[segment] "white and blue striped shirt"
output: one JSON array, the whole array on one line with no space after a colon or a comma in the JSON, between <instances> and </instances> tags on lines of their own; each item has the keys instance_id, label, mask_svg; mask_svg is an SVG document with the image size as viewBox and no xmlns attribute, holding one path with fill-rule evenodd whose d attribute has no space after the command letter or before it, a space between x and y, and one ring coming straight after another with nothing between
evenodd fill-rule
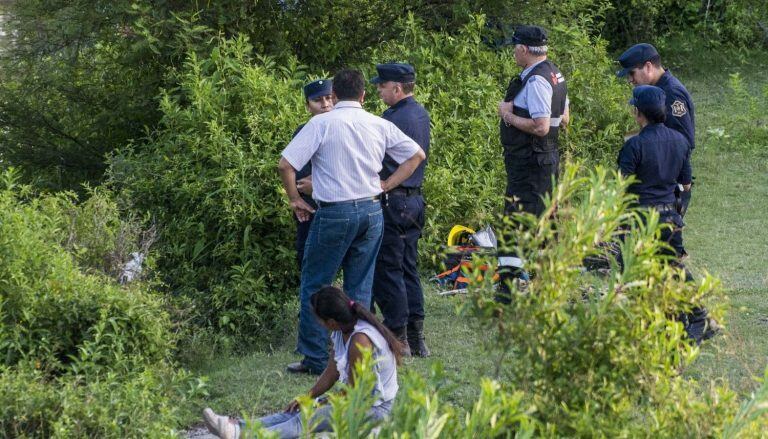
<instances>
[{"instance_id":1,"label":"white and blue striped shirt","mask_svg":"<svg viewBox=\"0 0 768 439\"><path fill-rule=\"evenodd\" d=\"M382 118L366 112L357 101L339 101L332 111L314 116L287 146L282 153L282 157L286 159L294 169L300 169L308 162L312 162L312 176L313 196L315 200L326 202L338 202L376 196L382 192L379 174L386 153L398 163L402 163L417 153L420 149L419 145L406 135L392 123Z\"/></svg>"}]
</instances>

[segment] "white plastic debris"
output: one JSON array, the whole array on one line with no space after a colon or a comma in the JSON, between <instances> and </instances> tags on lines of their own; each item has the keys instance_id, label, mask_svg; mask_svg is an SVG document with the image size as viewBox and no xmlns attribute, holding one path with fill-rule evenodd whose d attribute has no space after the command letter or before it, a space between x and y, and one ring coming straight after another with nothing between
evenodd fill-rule
<instances>
[{"instance_id":1,"label":"white plastic debris","mask_svg":"<svg viewBox=\"0 0 768 439\"><path fill-rule=\"evenodd\" d=\"M132 281L140 275L142 270L142 264L145 257L144 253L137 252L133 252L131 255L131 259L123 265L122 271L117 281L121 284L126 284Z\"/></svg>"}]
</instances>

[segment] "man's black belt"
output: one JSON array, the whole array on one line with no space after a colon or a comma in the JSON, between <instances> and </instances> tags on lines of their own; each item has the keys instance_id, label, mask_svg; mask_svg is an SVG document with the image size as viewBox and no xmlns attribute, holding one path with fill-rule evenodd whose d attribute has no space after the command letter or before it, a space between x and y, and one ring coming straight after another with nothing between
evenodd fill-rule
<instances>
[{"instance_id":1,"label":"man's black belt","mask_svg":"<svg viewBox=\"0 0 768 439\"><path fill-rule=\"evenodd\" d=\"M352 204L359 204L367 202L375 202L380 200L380 196L376 195L378 196L360 198L358 199L334 202L317 201L317 205L321 207L328 207L341 205Z\"/></svg>"},{"instance_id":2,"label":"man's black belt","mask_svg":"<svg viewBox=\"0 0 768 439\"><path fill-rule=\"evenodd\" d=\"M400 186L393 189L388 192L389 194L400 195L405 195L406 197L416 195L422 195L422 187L404 187Z\"/></svg>"}]
</instances>

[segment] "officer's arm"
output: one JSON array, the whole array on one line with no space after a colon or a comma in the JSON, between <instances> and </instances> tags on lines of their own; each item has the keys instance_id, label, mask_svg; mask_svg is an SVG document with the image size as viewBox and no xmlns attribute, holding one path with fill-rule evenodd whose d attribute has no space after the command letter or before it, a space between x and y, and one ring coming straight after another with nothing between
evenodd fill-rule
<instances>
[{"instance_id":1,"label":"officer's arm","mask_svg":"<svg viewBox=\"0 0 768 439\"><path fill-rule=\"evenodd\" d=\"M567 100L564 112L561 119L561 127L564 127L569 124L570 120L570 112L569 103Z\"/></svg>"},{"instance_id":2,"label":"officer's arm","mask_svg":"<svg viewBox=\"0 0 768 439\"><path fill-rule=\"evenodd\" d=\"M381 181L381 187L383 192L387 192L392 189L395 188L412 175L422 161L426 159L426 153L419 147L418 151L408 159L401 163L392 175L386 180Z\"/></svg>"},{"instance_id":3,"label":"officer's arm","mask_svg":"<svg viewBox=\"0 0 768 439\"><path fill-rule=\"evenodd\" d=\"M550 117L542 117L534 119L528 119L515 115L511 112L504 112L502 117L505 123L510 126L513 126L524 132L540 137L546 136L549 132L550 126Z\"/></svg>"},{"instance_id":4,"label":"officer's arm","mask_svg":"<svg viewBox=\"0 0 768 439\"><path fill-rule=\"evenodd\" d=\"M278 166L278 170L284 187L289 198L291 208L294 212L298 220L302 222L309 220L311 213L314 213L314 209L310 206L300 197L296 183L295 177L296 173L296 169L291 164L285 157L281 157Z\"/></svg>"},{"instance_id":5,"label":"officer's arm","mask_svg":"<svg viewBox=\"0 0 768 439\"><path fill-rule=\"evenodd\" d=\"M550 127L551 101L553 92L551 85L540 77L536 76L532 76L529 80L524 91L528 97L528 109L533 119L529 119L518 116L513 113L513 102L509 105L502 107L502 117L506 123L534 136L543 137L549 133Z\"/></svg>"},{"instance_id":6,"label":"officer's arm","mask_svg":"<svg viewBox=\"0 0 768 439\"><path fill-rule=\"evenodd\" d=\"M633 148L633 139L629 139L623 146L619 153L618 159L617 161L619 170L622 176L627 177L636 173L637 165L639 161L639 157L637 157L635 148Z\"/></svg>"},{"instance_id":7,"label":"officer's arm","mask_svg":"<svg viewBox=\"0 0 768 439\"><path fill-rule=\"evenodd\" d=\"M690 155L691 150L692 149L688 148L684 160L683 165L681 169L677 180L679 184L683 185L684 190L690 190L692 178L692 169L690 161Z\"/></svg>"}]
</instances>

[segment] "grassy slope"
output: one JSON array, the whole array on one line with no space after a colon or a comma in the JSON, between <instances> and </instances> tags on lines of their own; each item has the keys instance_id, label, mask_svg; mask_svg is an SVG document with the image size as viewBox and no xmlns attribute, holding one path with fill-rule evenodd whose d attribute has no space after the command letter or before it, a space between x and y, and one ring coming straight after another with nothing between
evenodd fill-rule
<instances>
[{"instance_id":1,"label":"grassy slope","mask_svg":"<svg viewBox=\"0 0 768 439\"><path fill-rule=\"evenodd\" d=\"M688 86L697 105L698 145L694 159L697 184L685 236L693 267L699 272L707 270L721 277L729 293L732 306L725 335L704 346L700 357L687 373L691 377L724 378L745 395L756 386L753 377L761 375L768 358L768 303L762 298L768 291L768 221L764 217L768 211L768 155L761 151L733 153L730 146L706 134L709 128L729 126L724 122L731 114L742 110L734 104L725 104L728 73L740 69L747 85L758 90L767 84L764 76L756 75L759 63L768 64L767 56L744 65L727 67L713 64L712 68L699 66L698 72L671 64L674 70ZM195 372L210 377L210 398L200 403L231 414L262 414L279 409L293 397L307 390L313 382L312 377L288 375L284 371L284 365L299 358L291 352L295 342L295 333L285 336L286 343L271 353L253 353L242 357L212 359L195 368ZM477 382L477 377L493 373L493 360L485 355L471 327L454 313L461 298L436 298L430 289L428 293L428 340L435 356L428 360L407 360L406 368L426 374L432 361L442 361L448 375L456 384L450 398L460 404L470 400L476 390L459 384ZM189 413L189 422L198 422L198 413Z\"/></svg>"}]
</instances>

